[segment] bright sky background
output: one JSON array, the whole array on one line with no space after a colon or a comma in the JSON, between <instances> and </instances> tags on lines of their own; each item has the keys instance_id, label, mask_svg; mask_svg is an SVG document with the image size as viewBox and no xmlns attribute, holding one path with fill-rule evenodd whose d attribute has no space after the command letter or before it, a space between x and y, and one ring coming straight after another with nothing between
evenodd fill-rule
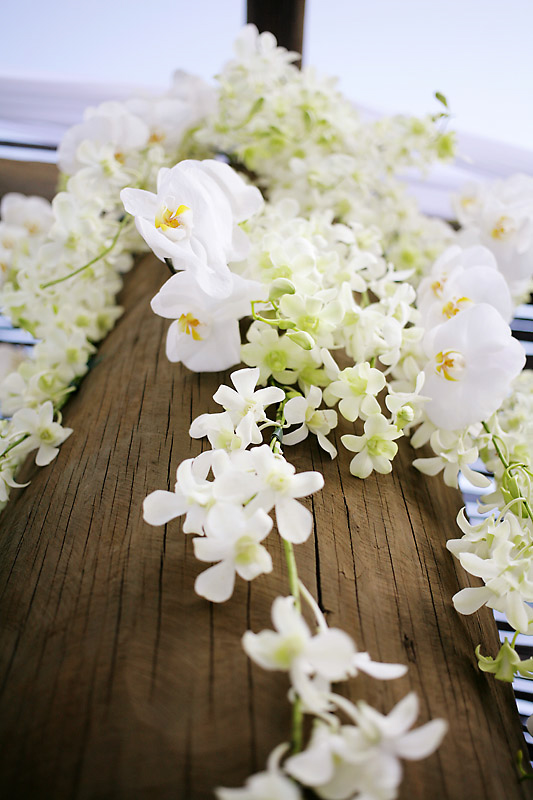
<instances>
[{"instance_id":1,"label":"bright sky background","mask_svg":"<svg viewBox=\"0 0 533 800\"><path fill-rule=\"evenodd\" d=\"M355 101L379 111L423 112L437 108L432 96L437 89L448 97L457 129L533 149L533 0L364 0L307 0L304 60L322 72L339 75L344 92ZM245 18L245 0L179 0L157 4L142 0L52 0L40 4L33 0L6 4L2 13L3 34L0 55L0 82L3 75L40 76L73 80L165 86L172 71L180 66L209 78L230 55L231 43Z\"/></svg>"}]
</instances>

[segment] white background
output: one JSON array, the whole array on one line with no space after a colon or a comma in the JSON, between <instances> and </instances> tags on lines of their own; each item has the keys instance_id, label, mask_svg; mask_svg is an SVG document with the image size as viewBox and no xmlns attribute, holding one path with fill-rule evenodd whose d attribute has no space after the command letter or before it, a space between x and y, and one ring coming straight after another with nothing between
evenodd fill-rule
<instances>
[{"instance_id":1,"label":"white background","mask_svg":"<svg viewBox=\"0 0 533 800\"><path fill-rule=\"evenodd\" d=\"M433 93L438 89L448 97L458 129L533 150L533 0L351 0L307 0L304 58L322 72L339 75L342 88L354 101L380 111L400 111L418 113L436 109ZM0 51L0 87L3 76L54 78L94 83L165 86L173 69L182 66L209 79L230 55L231 43L245 18L244 0L164 0L158 3L147 0L22 0L4 5L2 12L2 47Z\"/></svg>"}]
</instances>

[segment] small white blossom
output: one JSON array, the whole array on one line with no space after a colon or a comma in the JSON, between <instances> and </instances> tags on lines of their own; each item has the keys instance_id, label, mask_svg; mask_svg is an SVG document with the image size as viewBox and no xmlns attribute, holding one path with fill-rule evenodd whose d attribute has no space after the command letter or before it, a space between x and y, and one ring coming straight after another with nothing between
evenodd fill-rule
<instances>
[{"instance_id":1,"label":"small white blossom","mask_svg":"<svg viewBox=\"0 0 533 800\"><path fill-rule=\"evenodd\" d=\"M391 461L395 456L398 450L398 446L393 440L399 438L402 434L395 425L390 424L382 414L373 414L364 422L364 435L358 436L348 434L341 436L341 441L347 449L358 454L350 462L350 472L358 478L367 478L373 470L383 474L391 473L392 469Z\"/></svg>"},{"instance_id":2,"label":"small white blossom","mask_svg":"<svg viewBox=\"0 0 533 800\"><path fill-rule=\"evenodd\" d=\"M322 393L319 387L311 386L307 391L305 396L296 396L289 399L284 407L284 414L286 422L290 425L302 424L296 431L284 434L283 441L285 445L292 445L300 442L307 438L309 432L316 435L319 444L333 459L337 454L337 450L326 437L337 425L337 413L332 410L318 410L322 400Z\"/></svg>"},{"instance_id":3,"label":"small white blossom","mask_svg":"<svg viewBox=\"0 0 533 800\"><path fill-rule=\"evenodd\" d=\"M213 398L216 402L229 412L235 424L241 424L248 434L250 440L255 444L261 443L263 439L257 423L266 421L265 407L281 402L285 396L284 390L278 387L270 386L256 390L256 386L260 376L259 368L244 369L233 372L230 377L235 389L224 385L220 386Z\"/></svg>"},{"instance_id":4,"label":"small white blossom","mask_svg":"<svg viewBox=\"0 0 533 800\"><path fill-rule=\"evenodd\" d=\"M349 367L339 372L337 380L329 384L324 393L325 400L331 406L340 398L339 411L347 419L353 422L359 417L366 419L371 415L380 413L380 407L376 397L386 385L386 379L382 372L370 366L369 362L363 362L353 367Z\"/></svg>"},{"instance_id":5,"label":"small white blossom","mask_svg":"<svg viewBox=\"0 0 533 800\"><path fill-rule=\"evenodd\" d=\"M383 715L361 700L355 706L343 698L337 698L337 703L356 725L343 725L337 729L320 722L316 723L309 746L304 752L290 757L285 764L286 771L304 785L312 786L319 797L325 800L350 800L356 796L370 800L395 800L402 775L402 767L400 759L419 760L433 753L440 744L447 730L447 723L440 719L433 720L414 730L409 730L418 716L418 701L415 693L410 693L394 707L388 715Z\"/></svg>"},{"instance_id":6,"label":"small white blossom","mask_svg":"<svg viewBox=\"0 0 533 800\"><path fill-rule=\"evenodd\" d=\"M28 452L37 448L35 463L39 466L44 466L50 463L57 455L59 451L58 446L64 442L72 433L72 429L63 427L58 423L54 421L54 411L52 402L48 401L40 405L38 409L24 408L17 411L12 418L13 435L29 434L24 443L24 449Z\"/></svg>"},{"instance_id":7,"label":"small white blossom","mask_svg":"<svg viewBox=\"0 0 533 800\"><path fill-rule=\"evenodd\" d=\"M218 503L215 513L208 515L205 526L206 536L195 538L193 543L196 558L205 562L220 562L199 575L195 582L195 592L213 602L225 602L233 593L235 574L248 581L252 580L260 574L272 572L272 560L270 554L260 543L269 533L273 524L271 518L260 508L251 515L246 515L242 508L224 503Z\"/></svg>"}]
</instances>

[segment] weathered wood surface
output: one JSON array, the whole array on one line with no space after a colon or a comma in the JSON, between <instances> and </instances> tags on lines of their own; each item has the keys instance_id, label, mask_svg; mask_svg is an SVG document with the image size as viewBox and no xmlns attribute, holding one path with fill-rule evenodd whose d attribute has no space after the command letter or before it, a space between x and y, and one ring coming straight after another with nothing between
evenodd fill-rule
<instances>
[{"instance_id":1,"label":"weathered wood surface","mask_svg":"<svg viewBox=\"0 0 533 800\"><path fill-rule=\"evenodd\" d=\"M179 461L200 451L202 444L186 435L192 417L214 406L211 396L225 375L194 375L164 357L166 322L152 314L148 301L167 277L165 266L146 256L127 279L122 299L126 312L100 349L100 361L65 410L65 423L75 430L50 468L25 467L21 479L33 481L27 489L17 491L0 519L0 797L48 800L198 800L211 797L213 785L240 785L249 774L262 768L272 747L290 736L286 677L251 666L239 645L243 630L268 627L272 598L288 591L280 541L272 533L267 543L274 560L274 572L249 584L238 580L233 600L217 607L194 595L194 577L204 567L194 560L190 538L182 534L177 520L164 528L151 528L142 521L141 502L151 489L171 487ZM403 442L392 476L372 476L363 482L350 477L348 452L333 462L308 441L289 454L299 470L315 468L325 473L325 489L308 502L317 522L312 538L296 550L301 577L319 598L331 624L344 628L376 659L409 663L407 677L388 683L357 677L345 690L353 700L363 696L385 712L409 690L417 690L421 703L420 723L438 715L448 718L451 729L437 755L407 766L401 796L405 800L512 800L531 796L531 786L518 783L512 759L524 744L511 688L477 671L473 650L480 641L488 653L498 650L497 632L489 611L465 619L454 612L450 597L464 583L443 543L457 534L454 519L461 502L458 494L412 470L410 446Z\"/></svg>"}]
</instances>

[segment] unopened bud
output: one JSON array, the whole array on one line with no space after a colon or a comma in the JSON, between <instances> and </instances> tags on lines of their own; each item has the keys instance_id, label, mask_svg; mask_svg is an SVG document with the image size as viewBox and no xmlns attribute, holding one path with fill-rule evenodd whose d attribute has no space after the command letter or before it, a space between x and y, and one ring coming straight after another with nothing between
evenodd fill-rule
<instances>
[{"instance_id":1,"label":"unopened bud","mask_svg":"<svg viewBox=\"0 0 533 800\"><path fill-rule=\"evenodd\" d=\"M311 350L315 346L315 342L313 338L306 332L297 330L299 331L291 331L286 334L289 339L305 350Z\"/></svg>"},{"instance_id":2,"label":"unopened bud","mask_svg":"<svg viewBox=\"0 0 533 800\"><path fill-rule=\"evenodd\" d=\"M294 284L289 280L285 278L277 278L272 282L269 293L269 301L276 301L284 295L289 294L294 294L296 290Z\"/></svg>"}]
</instances>

